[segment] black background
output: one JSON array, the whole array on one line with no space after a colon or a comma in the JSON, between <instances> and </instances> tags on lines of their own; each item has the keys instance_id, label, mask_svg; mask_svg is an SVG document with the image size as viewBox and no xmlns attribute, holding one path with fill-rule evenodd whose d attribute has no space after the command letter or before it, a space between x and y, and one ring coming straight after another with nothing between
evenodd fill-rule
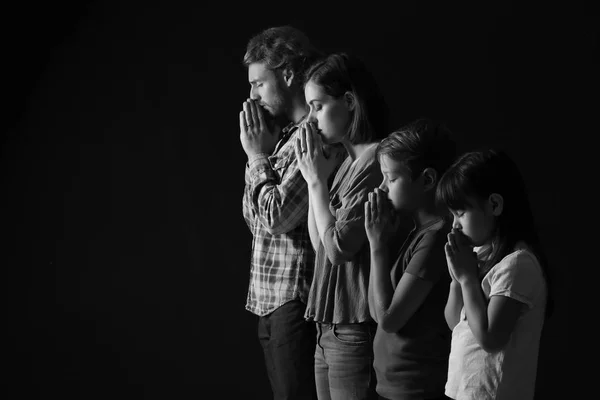
<instances>
[{"instance_id":1,"label":"black background","mask_svg":"<svg viewBox=\"0 0 600 400\"><path fill-rule=\"evenodd\" d=\"M445 121L460 139L464 151L482 145L502 146L516 159L529 185L531 198L556 284L557 308L543 338L538 381L538 400L566 390L561 377L567 360L567 290L570 273L565 252L561 193L555 185L564 180L564 169L554 167L560 149L558 116L565 113L555 102L584 73L598 40L590 19L557 13L551 19L533 11L527 16L509 2L489 7L455 6L432 8L415 2L336 8L316 4L215 4L90 1L30 5L24 2L5 9L4 63L4 138L2 148L4 259L6 282L8 372L4 377L11 399L41 399L55 395L62 399L127 399L271 398L256 332L256 318L244 309L248 279L251 237L242 217L241 202L245 157L239 142L238 113L249 92L246 69L240 64L248 38L268 26L291 24L301 29L324 51L345 50L359 55L374 72L393 111L393 126L427 115Z\"/></svg>"}]
</instances>

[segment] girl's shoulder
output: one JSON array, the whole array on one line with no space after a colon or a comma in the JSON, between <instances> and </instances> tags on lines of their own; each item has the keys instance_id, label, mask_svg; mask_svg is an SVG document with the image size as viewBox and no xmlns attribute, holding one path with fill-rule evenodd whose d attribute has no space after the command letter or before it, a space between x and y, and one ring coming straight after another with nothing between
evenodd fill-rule
<instances>
[{"instance_id":1,"label":"girl's shoulder","mask_svg":"<svg viewBox=\"0 0 600 400\"><path fill-rule=\"evenodd\" d=\"M521 241L516 244L512 252L505 256L499 263L505 262L511 264L517 263L534 264L540 264L535 254L526 243Z\"/></svg>"},{"instance_id":2,"label":"girl's shoulder","mask_svg":"<svg viewBox=\"0 0 600 400\"><path fill-rule=\"evenodd\" d=\"M523 242L518 242L512 252L507 255L497 264L489 272L490 275L513 274L535 276L543 276L542 268L540 263L534 252Z\"/></svg>"},{"instance_id":3,"label":"girl's shoulder","mask_svg":"<svg viewBox=\"0 0 600 400\"><path fill-rule=\"evenodd\" d=\"M520 244L515 246L514 250L493 267L484 278L482 284L483 289L487 296L491 296L498 295L510 297L520 302L525 304L530 308L543 304L547 291L547 286L541 266L533 251L525 245Z\"/></svg>"}]
</instances>

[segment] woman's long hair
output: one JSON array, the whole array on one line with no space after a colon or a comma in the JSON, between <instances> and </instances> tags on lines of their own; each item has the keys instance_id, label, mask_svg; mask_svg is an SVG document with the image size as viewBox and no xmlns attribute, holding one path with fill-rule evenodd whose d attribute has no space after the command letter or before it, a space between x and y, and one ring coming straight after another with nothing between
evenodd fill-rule
<instances>
[{"instance_id":1,"label":"woman's long hair","mask_svg":"<svg viewBox=\"0 0 600 400\"><path fill-rule=\"evenodd\" d=\"M314 63L307 71L304 80L305 84L310 81L322 87L325 93L335 98L340 98L350 91L353 95L355 100L355 107L352 113L352 118L348 132L348 138L352 144L367 143L380 140L387 135L389 111L386 103L380 91L376 81L362 61L355 56L344 53L334 53Z\"/></svg>"}]
</instances>

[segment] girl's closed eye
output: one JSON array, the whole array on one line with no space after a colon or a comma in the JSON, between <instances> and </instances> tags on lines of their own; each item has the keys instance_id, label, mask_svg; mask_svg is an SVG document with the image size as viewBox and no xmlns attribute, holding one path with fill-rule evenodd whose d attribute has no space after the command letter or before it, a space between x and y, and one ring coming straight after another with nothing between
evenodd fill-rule
<instances>
[{"instance_id":1,"label":"girl's closed eye","mask_svg":"<svg viewBox=\"0 0 600 400\"><path fill-rule=\"evenodd\" d=\"M388 172L384 172L384 176L388 183L391 183L397 180L398 177L394 174Z\"/></svg>"}]
</instances>

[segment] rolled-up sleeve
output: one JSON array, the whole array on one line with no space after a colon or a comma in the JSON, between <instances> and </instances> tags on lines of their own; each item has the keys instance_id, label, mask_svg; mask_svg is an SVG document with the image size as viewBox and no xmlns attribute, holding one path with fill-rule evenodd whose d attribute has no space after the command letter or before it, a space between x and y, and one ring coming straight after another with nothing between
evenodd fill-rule
<instances>
[{"instance_id":1,"label":"rolled-up sleeve","mask_svg":"<svg viewBox=\"0 0 600 400\"><path fill-rule=\"evenodd\" d=\"M271 235L276 235L286 233L297 227L301 222L306 222L308 210L308 192L307 185L300 171L293 151L286 151L275 170L271 163L267 154L260 154L249 160L248 171L247 198L254 213L254 217L258 219Z\"/></svg>"},{"instance_id":2,"label":"rolled-up sleeve","mask_svg":"<svg viewBox=\"0 0 600 400\"><path fill-rule=\"evenodd\" d=\"M250 187L251 189L250 183L251 183L249 166L246 163L245 174L245 183L243 196L242 201L243 216L250 231L250 232L254 234L253 228L254 224L255 216L255 211L252 202L251 192Z\"/></svg>"}]
</instances>

